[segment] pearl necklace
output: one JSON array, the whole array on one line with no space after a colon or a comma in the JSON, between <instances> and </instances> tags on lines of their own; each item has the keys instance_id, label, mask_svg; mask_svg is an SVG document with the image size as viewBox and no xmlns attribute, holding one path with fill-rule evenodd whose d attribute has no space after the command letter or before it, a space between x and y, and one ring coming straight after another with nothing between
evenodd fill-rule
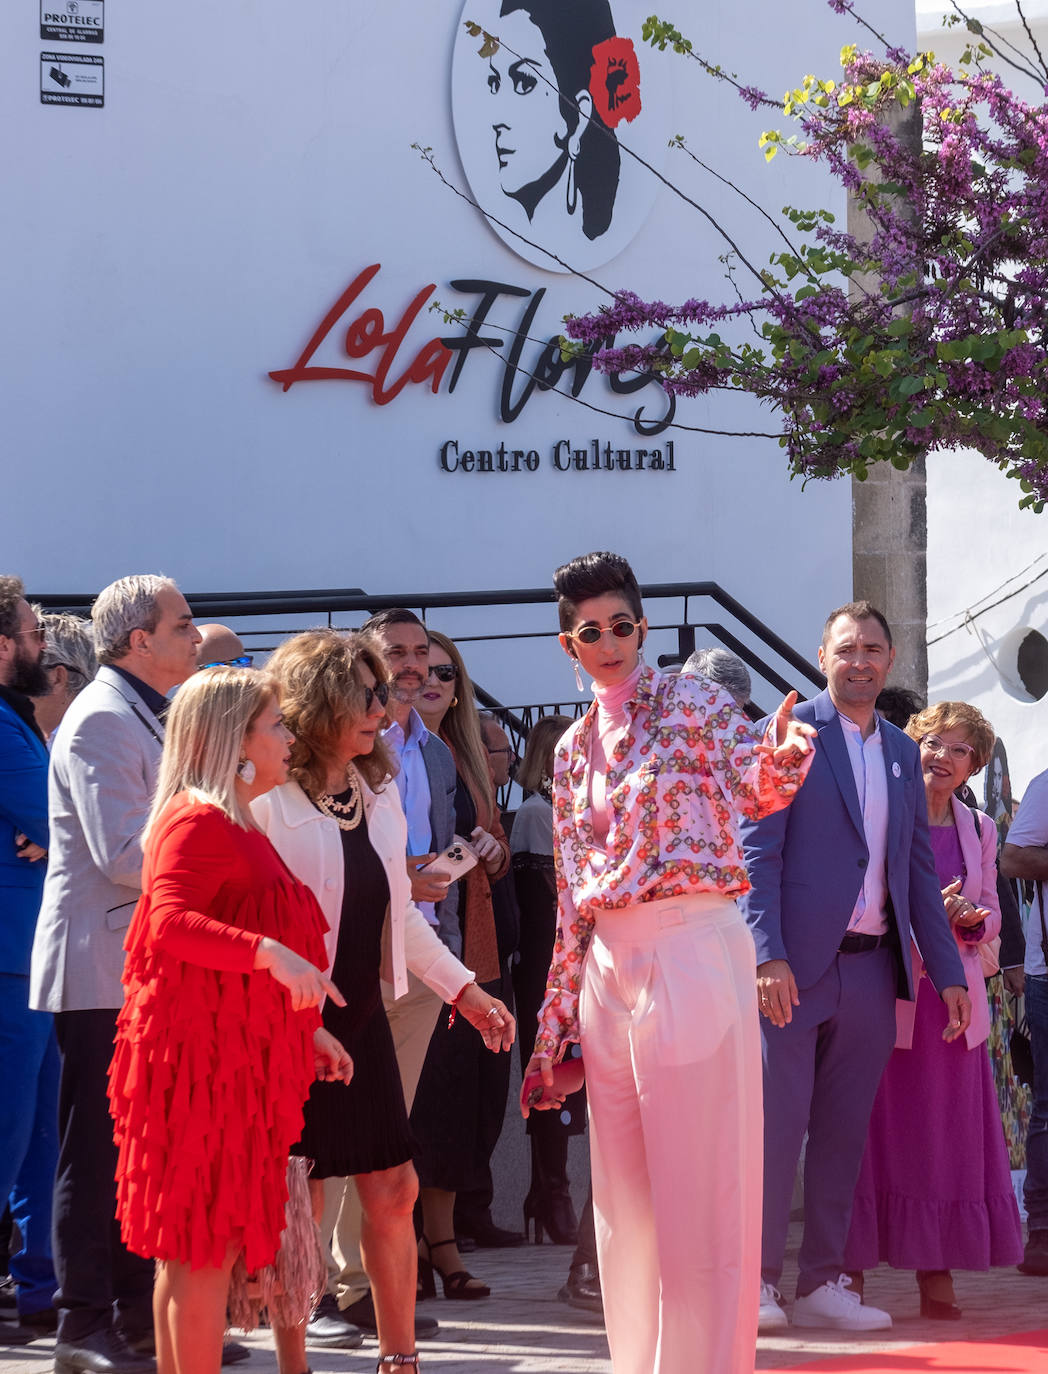
<instances>
[{"instance_id":1,"label":"pearl necklace","mask_svg":"<svg viewBox=\"0 0 1048 1374\"><path fill-rule=\"evenodd\" d=\"M330 793L316 798L316 805L321 812L336 822L340 829L350 831L358 827L364 814L363 798L354 766L350 763L346 769L349 797L347 801L339 801Z\"/></svg>"}]
</instances>

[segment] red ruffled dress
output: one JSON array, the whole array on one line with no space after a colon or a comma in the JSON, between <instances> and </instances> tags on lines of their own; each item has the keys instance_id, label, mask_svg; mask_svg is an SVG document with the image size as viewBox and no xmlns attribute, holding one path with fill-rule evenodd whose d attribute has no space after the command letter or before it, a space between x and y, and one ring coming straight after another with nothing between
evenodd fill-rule
<instances>
[{"instance_id":1,"label":"red ruffled dress","mask_svg":"<svg viewBox=\"0 0 1048 1374\"><path fill-rule=\"evenodd\" d=\"M257 947L264 935L278 940L320 967L326 967L324 918L311 891L295 880L263 833L238 827L214 807L181 795L172 799L152 833L145 855L142 894L129 927L124 975L125 1002L119 1018L108 1092L119 1154L117 1174L118 1215L125 1244L137 1254L201 1267L221 1265L231 1243L242 1248L248 1273L272 1263L285 1223L287 1153L301 1133L304 1106L314 1074L312 1034L321 1021L317 1010L294 1012L287 990L266 971L251 971Z\"/></svg>"}]
</instances>

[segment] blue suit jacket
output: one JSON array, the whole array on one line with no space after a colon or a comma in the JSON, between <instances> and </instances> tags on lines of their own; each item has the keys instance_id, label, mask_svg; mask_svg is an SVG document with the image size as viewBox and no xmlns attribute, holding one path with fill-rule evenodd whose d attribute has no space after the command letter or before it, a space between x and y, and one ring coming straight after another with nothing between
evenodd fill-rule
<instances>
[{"instance_id":1,"label":"blue suit jacket","mask_svg":"<svg viewBox=\"0 0 1048 1374\"><path fill-rule=\"evenodd\" d=\"M800 989L814 985L833 962L863 882L868 855L859 803L842 727L828 691L795 707L795 716L818 729L815 759L803 786L787 808L757 822L744 821L740 826L751 891L739 902L755 939L757 964L774 959L787 959ZM898 930L900 950L907 951L911 925L934 987L965 986L965 977L945 912L928 837L925 795L917 745L899 729L881 720L889 804L886 868L890 915ZM899 960L899 996L914 997L909 957Z\"/></svg>"},{"instance_id":2,"label":"blue suit jacket","mask_svg":"<svg viewBox=\"0 0 1048 1374\"><path fill-rule=\"evenodd\" d=\"M40 739L6 702L0 698L0 972L28 975L36 919L40 908L46 869L46 861L30 862L17 856L14 834L24 833L31 841L45 849L49 848L47 795L48 753Z\"/></svg>"}]
</instances>

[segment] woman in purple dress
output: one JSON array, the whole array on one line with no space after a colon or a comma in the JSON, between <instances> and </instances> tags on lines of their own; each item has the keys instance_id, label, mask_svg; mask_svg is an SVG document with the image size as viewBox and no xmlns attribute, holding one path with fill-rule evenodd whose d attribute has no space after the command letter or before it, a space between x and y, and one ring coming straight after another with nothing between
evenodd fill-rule
<instances>
[{"instance_id":1,"label":"woman in purple dress","mask_svg":"<svg viewBox=\"0 0 1048 1374\"><path fill-rule=\"evenodd\" d=\"M1013 1266L1023 1257L1021 1230L989 1057L984 1044L990 1028L981 947L992 947L1001 925L996 885L996 829L989 817L964 805L953 792L989 761L994 743L993 729L977 709L960 701L933 705L911 718L906 731L920 746L932 850L947 912L963 961L972 1003L971 1023L963 1038L945 1042L946 1009L923 974L920 952L911 944L916 1002L897 1002L897 1045L879 1086L855 1198L845 1263L861 1293L862 1271L884 1261L895 1268L916 1270L923 1317L959 1319L950 1270Z\"/></svg>"}]
</instances>

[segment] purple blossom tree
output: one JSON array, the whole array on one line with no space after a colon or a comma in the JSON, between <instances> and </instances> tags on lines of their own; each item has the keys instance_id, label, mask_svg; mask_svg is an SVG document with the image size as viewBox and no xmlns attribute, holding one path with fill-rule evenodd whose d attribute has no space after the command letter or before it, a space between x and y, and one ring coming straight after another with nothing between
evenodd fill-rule
<instances>
[{"instance_id":1,"label":"purple blossom tree","mask_svg":"<svg viewBox=\"0 0 1048 1374\"><path fill-rule=\"evenodd\" d=\"M593 314L567 318L565 353L585 350L599 371L653 370L669 391L689 397L717 390L754 395L782 418L781 445L801 478L864 477L877 461L905 469L925 451L973 447L1021 485L1020 505L1040 512L1048 496L1048 105L1026 103L984 66L993 52L1048 89L1048 69L1029 29L1032 57L1001 52L977 22L958 13L971 38L957 70L892 45L855 11L853 0L827 0L834 11L851 16L875 38L881 54L844 47L840 82L809 77L780 104L704 60L673 25L651 17L644 38L699 63L753 109L772 109L793 121L793 134L770 129L760 140L768 159L779 153L819 161L864 207L869 232L861 237L838 228L828 211L787 208L785 226L754 205L777 236L767 269L732 244L728 270L737 295L727 303L693 299L677 304L644 300L624 289ZM660 330L657 342L619 344L620 335Z\"/></svg>"}]
</instances>

